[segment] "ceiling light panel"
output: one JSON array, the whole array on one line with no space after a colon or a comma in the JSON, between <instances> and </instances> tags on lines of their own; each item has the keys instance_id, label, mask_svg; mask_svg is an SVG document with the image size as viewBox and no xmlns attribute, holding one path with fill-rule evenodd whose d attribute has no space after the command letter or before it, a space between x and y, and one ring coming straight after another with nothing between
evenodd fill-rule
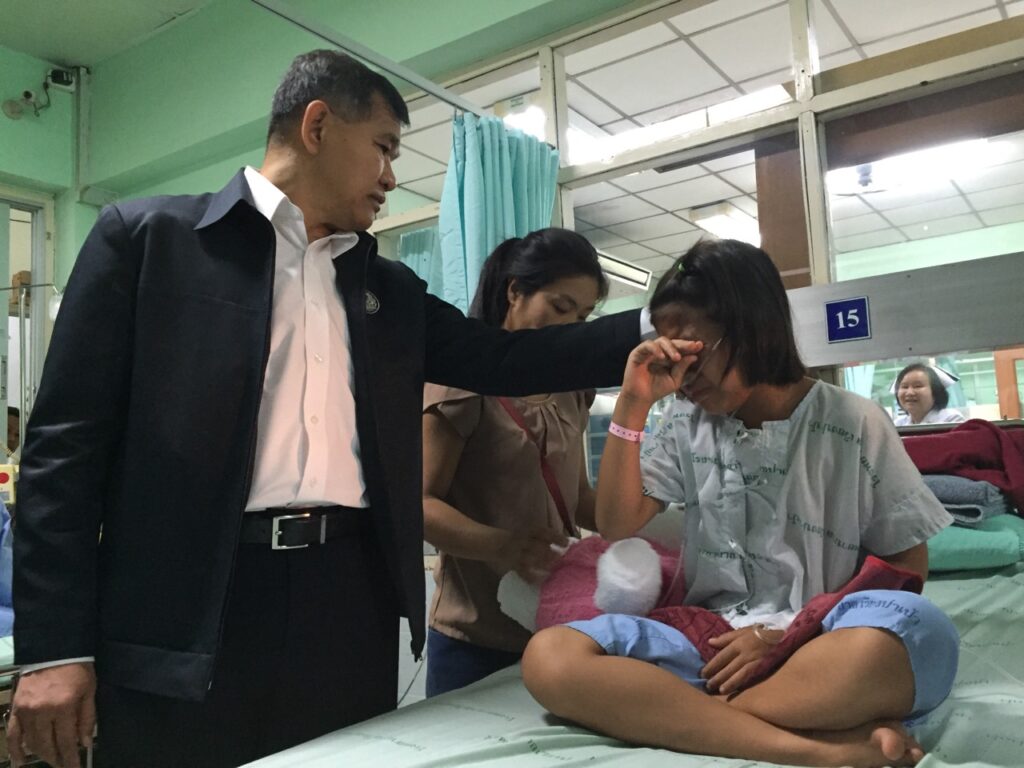
<instances>
[{"instance_id":1,"label":"ceiling light panel","mask_svg":"<svg viewBox=\"0 0 1024 768\"><path fill-rule=\"evenodd\" d=\"M850 49L854 42L849 38L836 21L832 14L825 6L822 0L813 0L811 7L811 15L817 49L820 57L829 56Z\"/></svg>"},{"instance_id":2,"label":"ceiling light panel","mask_svg":"<svg viewBox=\"0 0 1024 768\"><path fill-rule=\"evenodd\" d=\"M603 66L612 61L628 57L677 39L677 35L664 23L657 23L569 55L565 56L565 67L567 74L574 75Z\"/></svg>"},{"instance_id":3,"label":"ceiling light panel","mask_svg":"<svg viewBox=\"0 0 1024 768\"><path fill-rule=\"evenodd\" d=\"M951 182L941 182L926 188L897 188L864 195L861 197L874 208L880 210L886 210L916 203L942 199L955 196L959 193Z\"/></svg>"},{"instance_id":4,"label":"ceiling light panel","mask_svg":"<svg viewBox=\"0 0 1024 768\"><path fill-rule=\"evenodd\" d=\"M675 261L675 257L663 255L658 255L653 257L639 260L636 262L641 266L652 271L656 276L660 276L663 272L672 267Z\"/></svg>"},{"instance_id":5,"label":"ceiling light panel","mask_svg":"<svg viewBox=\"0 0 1024 768\"><path fill-rule=\"evenodd\" d=\"M605 182L602 182L588 186L579 188L573 190L573 204L574 208L579 208L594 203L622 196L626 194L623 190L612 184Z\"/></svg>"},{"instance_id":6,"label":"ceiling light panel","mask_svg":"<svg viewBox=\"0 0 1024 768\"><path fill-rule=\"evenodd\" d=\"M419 131L411 131L402 136L402 144L411 148L433 159L446 165L450 156L452 137L452 126L450 121Z\"/></svg>"},{"instance_id":7,"label":"ceiling light panel","mask_svg":"<svg viewBox=\"0 0 1024 768\"><path fill-rule=\"evenodd\" d=\"M709 2L699 7L673 17L669 19L669 23L685 34L690 34L733 21L746 15L757 12L771 6L785 5L777 0L743 0L739 2L734 0L725 2Z\"/></svg>"},{"instance_id":8,"label":"ceiling light panel","mask_svg":"<svg viewBox=\"0 0 1024 768\"><path fill-rule=\"evenodd\" d=\"M726 85L726 80L684 42L680 41L609 65L580 76L578 80L627 115L633 115L696 96ZM678 76L666 76L676 72Z\"/></svg>"},{"instance_id":9,"label":"ceiling light panel","mask_svg":"<svg viewBox=\"0 0 1024 768\"><path fill-rule=\"evenodd\" d=\"M635 115L636 120L645 125L651 125L715 105L742 95L741 91L737 87L731 86L717 89L703 94Z\"/></svg>"},{"instance_id":10,"label":"ceiling light panel","mask_svg":"<svg viewBox=\"0 0 1024 768\"><path fill-rule=\"evenodd\" d=\"M445 172L445 165L413 150L407 146L403 146L400 156L393 164L393 169L401 185L405 186L407 182L412 181Z\"/></svg>"},{"instance_id":11,"label":"ceiling light panel","mask_svg":"<svg viewBox=\"0 0 1024 768\"><path fill-rule=\"evenodd\" d=\"M849 196L831 196L829 202L829 213L834 221L845 219L868 214L871 210L866 202L861 197L854 195Z\"/></svg>"},{"instance_id":12,"label":"ceiling light panel","mask_svg":"<svg viewBox=\"0 0 1024 768\"><path fill-rule=\"evenodd\" d=\"M704 235L703 231L694 227L687 231L678 234L641 241L643 245L668 255L677 255L686 251Z\"/></svg>"},{"instance_id":13,"label":"ceiling light panel","mask_svg":"<svg viewBox=\"0 0 1024 768\"><path fill-rule=\"evenodd\" d=\"M657 207L634 196L625 196L620 198L599 202L576 209L576 215L585 220L598 226L607 226L643 218L662 213Z\"/></svg>"},{"instance_id":14,"label":"ceiling light panel","mask_svg":"<svg viewBox=\"0 0 1024 768\"><path fill-rule=\"evenodd\" d=\"M750 196L741 196L729 199L727 200L741 210L756 218L758 215L758 206L755 194Z\"/></svg>"},{"instance_id":15,"label":"ceiling light panel","mask_svg":"<svg viewBox=\"0 0 1024 768\"><path fill-rule=\"evenodd\" d=\"M430 177L407 183L401 184L402 188L406 189L429 198L435 201L440 201L444 184L444 174Z\"/></svg>"},{"instance_id":16,"label":"ceiling light panel","mask_svg":"<svg viewBox=\"0 0 1024 768\"><path fill-rule=\"evenodd\" d=\"M941 219L901 228L911 240L920 240L948 235L981 228L985 225L975 214L966 214L945 219Z\"/></svg>"},{"instance_id":17,"label":"ceiling light panel","mask_svg":"<svg viewBox=\"0 0 1024 768\"><path fill-rule=\"evenodd\" d=\"M677 234L694 229L690 223L672 214L666 213L608 227L610 231L629 240L640 241L665 236Z\"/></svg>"},{"instance_id":18,"label":"ceiling light panel","mask_svg":"<svg viewBox=\"0 0 1024 768\"><path fill-rule=\"evenodd\" d=\"M568 105L595 124L600 125L622 119L624 114L618 111L596 95L577 83L570 80L566 85Z\"/></svg>"},{"instance_id":19,"label":"ceiling light panel","mask_svg":"<svg viewBox=\"0 0 1024 768\"><path fill-rule=\"evenodd\" d=\"M632 192L639 192L672 184L706 175L705 171L699 164L693 164L683 167L663 172L652 169L615 179L614 184Z\"/></svg>"},{"instance_id":20,"label":"ceiling light panel","mask_svg":"<svg viewBox=\"0 0 1024 768\"><path fill-rule=\"evenodd\" d=\"M608 249L611 254L617 257L631 261L638 261L643 259L647 259L659 256L658 252L640 244L629 242Z\"/></svg>"},{"instance_id":21,"label":"ceiling light panel","mask_svg":"<svg viewBox=\"0 0 1024 768\"><path fill-rule=\"evenodd\" d=\"M718 175L741 190L750 193L756 192L757 187L756 180L756 173L754 163L736 168L723 171Z\"/></svg>"},{"instance_id":22,"label":"ceiling light panel","mask_svg":"<svg viewBox=\"0 0 1024 768\"><path fill-rule=\"evenodd\" d=\"M906 237L896 229L890 228L888 229L840 238L834 239L835 250L842 253L863 250L907 241Z\"/></svg>"},{"instance_id":23,"label":"ceiling light panel","mask_svg":"<svg viewBox=\"0 0 1024 768\"><path fill-rule=\"evenodd\" d=\"M901 227L972 212L970 207L962 196L956 196L935 201L891 209L886 212L886 218L894 225Z\"/></svg>"},{"instance_id":24,"label":"ceiling light panel","mask_svg":"<svg viewBox=\"0 0 1024 768\"><path fill-rule=\"evenodd\" d=\"M1024 184L1019 184L968 194L967 198L976 210L999 208L1024 203Z\"/></svg>"},{"instance_id":25,"label":"ceiling light panel","mask_svg":"<svg viewBox=\"0 0 1024 768\"><path fill-rule=\"evenodd\" d=\"M602 229L596 229L585 232L584 236L595 248L605 250L627 243L626 239Z\"/></svg>"},{"instance_id":26,"label":"ceiling light panel","mask_svg":"<svg viewBox=\"0 0 1024 768\"><path fill-rule=\"evenodd\" d=\"M1024 160L982 168L956 175L953 180L962 191L969 192L976 192L1020 183L1024 183Z\"/></svg>"},{"instance_id":27,"label":"ceiling light panel","mask_svg":"<svg viewBox=\"0 0 1024 768\"><path fill-rule=\"evenodd\" d=\"M891 226L883 217L876 213L870 213L863 215L834 221L832 225L832 232L835 237L846 237L885 229Z\"/></svg>"},{"instance_id":28,"label":"ceiling light panel","mask_svg":"<svg viewBox=\"0 0 1024 768\"><path fill-rule=\"evenodd\" d=\"M642 193L640 197L666 210L673 211L691 208L736 196L738 189L714 175L709 175L692 180Z\"/></svg>"},{"instance_id":29,"label":"ceiling light panel","mask_svg":"<svg viewBox=\"0 0 1024 768\"><path fill-rule=\"evenodd\" d=\"M981 211L979 212L979 216L987 226L996 226L1009 223L1016 223L1024 221L1024 203L1017 205L1012 205L1004 207Z\"/></svg>"},{"instance_id":30,"label":"ceiling light panel","mask_svg":"<svg viewBox=\"0 0 1024 768\"><path fill-rule=\"evenodd\" d=\"M740 166L754 163L755 159L755 154L753 149L731 154L721 157L700 162L707 171L716 172Z\"/></svg>"},{"instance_id":31,"label":"ceiling light panel","mask_svg":"<svg viewBox=\"0 0 1024 768\"><path fill-rule=\"evenodd\" d=\"M790 73L792 56L790 25L788 7L783 4L692 36L691 41L733 81L747 80L778 70L785 72L776 82L792 79Z\"/></svg>"}]
</instances>

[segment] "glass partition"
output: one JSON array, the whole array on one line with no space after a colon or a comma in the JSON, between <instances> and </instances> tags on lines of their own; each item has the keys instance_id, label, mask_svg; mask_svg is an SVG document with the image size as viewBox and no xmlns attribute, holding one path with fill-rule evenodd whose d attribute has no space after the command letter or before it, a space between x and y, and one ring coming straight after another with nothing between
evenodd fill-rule
<instances>
[{"instance_id":1,"label":"glass partition","mask_svg":"<svg viewBox=\"0 0 1024 768\"><path fill-rule=\"evenodd\" d=\"M760 141L737 149L713 152L700 159L674 162L667 158L662 165L572 190L575 228L604 254L650 273L650 281L642 286L619 279L612 275L613 289L603 311L616 311L643 303L648 286L654 284L679 256L702 237L735 238L766 247L790 288L807 284L808 248L802 216L799 159L794 135L787 133L773 139ZM799 216L794 225L794 210Z\"/></svg>"},{"instance_id":2,"label":"glass partition","mask_svg":"<svg viewBox=\"0 0 1024 768\"><path fill-rule=\"evenodd\" d=\"M933 421L941 408L949 412L943 420L964 420L974 418L993 420L1016 417L1001 405L1001 390L1011 391L1020 403L1020 377L1007 381L996 368L996 353L991 350L966 350L925 357L911 357L856 363L842 367L842 380L844 387L876 402L901 426ZM902 395L897 389L898 376L908 365L921 364L934 368L945 392L946 403L932 384L923 393L911 391L908 385ZM913 415L922 407L922 414L932 414L927 418Z\"/></svg>"},{"instance_id":3,"label":"glass partition","mask_svg":"<svg viewBox=\"0 0 1024 768\"><path fill-rule=\"evenodd\" d=\"M678 3L649 14L613 35L601 32L564 47L569 122L567 162L577 164L610 158L625 150L720 123L792 101L791 33L787 3L770 0L747 0L743 2L715 2L688 9L692 3Z\"/></svg>"},{"instance_id":4,"label":"glass partition","mask_svg":"<svg viewBox=\"0 0 1024 768\"><path fill-rule=\"evenodd\" d=\"M825 182L831 219L830 246L835 280L847 280L1024 251L1024 101L1018 88L1024 81L1018 75L867 113L826 124L828 167Z\"/></svg>"}]
</instances>

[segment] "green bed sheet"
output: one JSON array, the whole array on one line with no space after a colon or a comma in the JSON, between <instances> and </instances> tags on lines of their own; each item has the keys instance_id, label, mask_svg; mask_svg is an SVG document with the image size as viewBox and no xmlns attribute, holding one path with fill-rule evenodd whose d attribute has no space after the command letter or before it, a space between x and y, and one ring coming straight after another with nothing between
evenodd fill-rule
<instances>
[{"instance_id":1,"label":"green bed sheet","mask_svg":"<svg viewBox=\"0 0 1024 768\"><path fill-rule=\"evenodd\" d=\"M551 719L532 699L523 686L516 667L494 675L466 689L418 703L250 764L252 768L431 768L477 766L492 768L536 768L576 766L599 766L697 768L708 766L744 768L771 764L675 753L664 750L635 747ZM913 731L929 752L920 768L1019 768L1024 765L1024 568L1020 564L995 571L943 574L929 581L925 593L950 614L962 636L960 670L951 697Z\"/></svg>"}]
</instances>

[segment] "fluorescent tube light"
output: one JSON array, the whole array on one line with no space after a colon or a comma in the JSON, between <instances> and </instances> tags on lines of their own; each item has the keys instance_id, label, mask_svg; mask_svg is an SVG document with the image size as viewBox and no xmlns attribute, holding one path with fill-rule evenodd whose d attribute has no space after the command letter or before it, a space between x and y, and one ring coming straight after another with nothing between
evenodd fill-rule
<instances>
[{"instance_id":1,"label":"fluorescent tube light","mask_svg":"<svg viewBox=\"0 0 1024 768\"><path fill-rule=\"evenodd\" d=\"M757 219L744 212L729 202L720 202L714 204L691 209L687 217L691 222L705 231L720 238L739 240L760 247L761 238Z\"/></svg>"}]
</instances>

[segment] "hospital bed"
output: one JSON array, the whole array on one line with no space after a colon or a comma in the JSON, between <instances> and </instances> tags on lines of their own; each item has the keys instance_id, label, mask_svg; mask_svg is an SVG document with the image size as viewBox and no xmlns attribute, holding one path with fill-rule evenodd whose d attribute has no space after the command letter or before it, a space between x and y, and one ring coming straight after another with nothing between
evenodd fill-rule
<instances>
[{"instance_id":1,"label":"hospital bed","mask_svg":"<svg viewBox=\"0 0 1024 768\"><path fill-rule=\"evenodd\" d=\"M531 698L522 683L518 666L495 674L467 688L423 701L252 763L248 768L440 768L444 766L482 766L486 768L608 765L643 768L701 768L708 766L743 768L770 764L675 753L665 750L631 746L551 717ZM925 594L952 616L962 638L960 669L950 698L913 731L929 752L920 768L1019 768L1024 762L1024 564L1019 563L996 570L936 574L926 585Z\"/></svg>"},{"instance_id":2,"label":"hospital bed","mask_svg":"<svg viewBox=\"0 0 1024 768\"><path fill-rule=\"evenodd\" d=\"M467 688L414 704L252 763L248 768L440 768L450 766L479 766L483 768L535 768L606 765L643 768L702 768L709 766L744 768L771 764L678 753L628 745L550 716L526 691L517 666L495 674ZM998 529L1018 555L1007 559L1007 546L976 545L978 552L935 550L935 561L954 555L957 562L971 562L973 570L933 572L923 592L952 618L961 636L960 665L953 689L946 702L915 727L913 732L928 752L920 768L1021 768L1024 760L1024 520L1014 518ZM681 510L671 510L655 518L642 533L669 546L678 546ZM1023 426L1017 422L999 425L1010 430ZM996 556L1001 567L988 567ZM914 428L907 435L922 434ZM956 425L942 425L943 431Z\"/></svg>"}]
</instances>

